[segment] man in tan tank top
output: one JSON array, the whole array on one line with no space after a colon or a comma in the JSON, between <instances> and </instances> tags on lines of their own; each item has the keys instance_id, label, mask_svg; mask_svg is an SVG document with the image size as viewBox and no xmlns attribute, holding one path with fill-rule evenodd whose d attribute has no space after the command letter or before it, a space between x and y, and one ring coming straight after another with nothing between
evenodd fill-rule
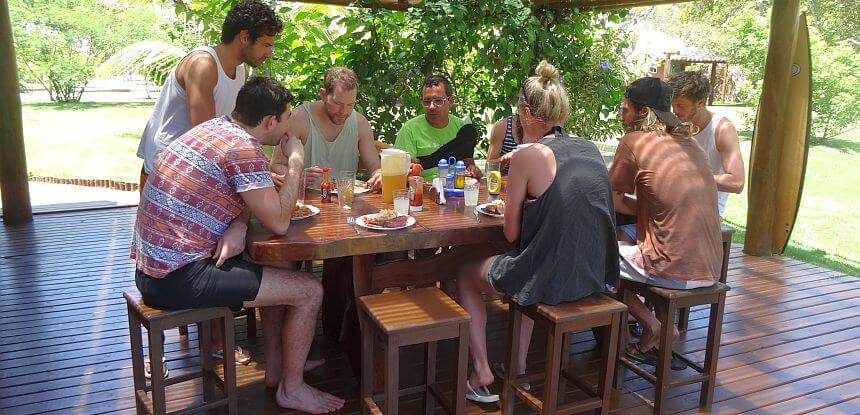
<instances>
[{"instance_id":1,"label":"man in tan tank top","mask_svg":"<svg viewBox=\"0 0 860 415\"><path fill-rule=\"evenodd\" d=\"M672 74L667 80L674 92L672 103L673 111L683 122L692 122L698 132L694 137L704 150L717 185L720 216L722 217L726 201L727 193L739 193L744 189L745 175L743 158L740 150L738 133L732 122L728 118L718 116L704 105L710 93L710 84L706 76L700 72L686 71Z\"/></svg>"},{"instance_id":2,"label":"man in tan tank top","mask_svg":"<svg viewBox=\"0 0 860 415\"><path fill-rule=\"evenodd\" d=\"M368 186L375 191L379 190L381 185L380 160L374 142L373 132L365 116L354 110L358 89L358 79L353 71L344 67L333 67L326 71L323 86L320 90L320 100L298 106L289 120L288 134L300 139L305 147L305 170L307 183L317 182L323 173L321 167L331 167L335 173L342 171L355 171L360 164L369 174ZM283 184L286 164L283 156L275 152L271 166L275 183L279 187Z\"/></svg>"}]
</instances>

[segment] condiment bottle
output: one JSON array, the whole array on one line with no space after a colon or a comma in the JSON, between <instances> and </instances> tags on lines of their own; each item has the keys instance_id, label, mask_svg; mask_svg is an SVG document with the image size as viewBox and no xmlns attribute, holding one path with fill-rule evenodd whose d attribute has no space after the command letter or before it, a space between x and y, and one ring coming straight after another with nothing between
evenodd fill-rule
<instances>
[{"instance_id":1,"label":"condiment bottle","mask_svg":"<svg viewBox=\"0 0 860 415\"><path fill-rule=\"evenodd\" d=\"M322 182L320 186L321 198L321 203L331 203L331 193L332 187L331 183L329 179L329 173L331 169L330 167L323 167L323 178Z\"/></svg>"},{"instance_id":2,"label":"condiment bottle","mask_svg":"<svg viewBox=\"0 0 860 415\"><path fill-rule=\"evenodd\" d=\"M458 189L463 189L465 184L465 177L466 167L462 160L456 163L455 168L455 180L454 187Z\"/></svg>"},{"instance_id":3,"label":"condiment bottle","mask_svg":"<svg viewBox=\"0 0 860 415\"><path fill-rule=\"evenodd\" d=\"M440 159L437 165L438 173L438 177L442 178L444 181L448 175L449 165L448 161L445 159Z\"/></svg>"}]
</instances>

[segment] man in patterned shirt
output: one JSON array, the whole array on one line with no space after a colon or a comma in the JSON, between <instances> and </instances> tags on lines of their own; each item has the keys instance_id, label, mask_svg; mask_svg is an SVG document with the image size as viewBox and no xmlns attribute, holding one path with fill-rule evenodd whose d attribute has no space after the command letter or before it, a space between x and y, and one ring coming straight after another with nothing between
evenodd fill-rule
<instances>
[{"instance_id":1,"label":"man in patterned shirt","mask_svg":"<svg viewBox=\"0 0 860 415\"><path fill-rule=\"evenodd\" d=\"M244 250L248 217L253 213L265 228L276 234L286 234L296 201L304 156L301 141L285 136L293 95L272 78L254 77L240 89L233 115L214 119L197 126L170 144L160 157L142 192L142 199L136 218L132 255L136 260L136 284L147 304L156 308L175 309L223 306L260 308L264 333L266 364L265 384L277 389L276 399L279 406L311 413L334 412L343 406L343 400L307 385L303 379L303 371L322 297L321 285L312 275L297 271L263 266L245 261L239 256ZM288 161L285 185L276 191L269 173L269 165L260 144L275 145Z\"/></svg>"}]
</instances>

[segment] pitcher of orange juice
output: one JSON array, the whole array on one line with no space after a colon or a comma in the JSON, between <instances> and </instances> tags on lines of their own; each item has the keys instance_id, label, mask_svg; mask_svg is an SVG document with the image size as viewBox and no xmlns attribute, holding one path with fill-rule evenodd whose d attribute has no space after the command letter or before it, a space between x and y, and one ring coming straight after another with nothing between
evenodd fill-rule
<instances>
[{"instance_id":1,"label":"pitcher of orange juice","mask_svg":"<svg viewBox=\"0 0 860 415\"><path fill-rule=\"evenodd\" d=\"M411 159L408 153L402 150L396 149L384 149L381 153L382 194L382 201L388 203L393 203L393 191L407 188L407 176Z\"/></svg>"}]
</instances>

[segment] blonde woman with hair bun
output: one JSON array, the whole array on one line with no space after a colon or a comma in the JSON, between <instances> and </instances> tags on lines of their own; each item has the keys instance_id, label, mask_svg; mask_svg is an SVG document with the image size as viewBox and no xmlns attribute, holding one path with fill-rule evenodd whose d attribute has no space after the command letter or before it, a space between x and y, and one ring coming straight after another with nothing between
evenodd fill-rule
<instances>
[{"instance_id":1,"label":"blonde woman with hair bun","mask_svg":"<svg viewBox=\"0 0 860 415\"><path fill-rule=\"evenodd\" d=\"M484 403L497 401L498 397L486 388L495 380L487 358L486 335L486 312L481 293L503 293L521 305L548 304L575 301L593 294L606 291L607 284L616 286L619 274L614 212L608 174L601 155L594 144L581 138L570 136L562 128L570 116L569 99L557 68L545 61L536 68L536 74L523 80L518 99L518 116L521 120L523 140L534 144L502 156L510 162L505 201L504 235L516 248L501 255L464 262L457 270L457 283L461 306L471 314L470 340L473 369L467 383L467 399ZM519 338L521 343L517 367L508 369L524 374L533 321L524 318Z\"/></svg>"}]
</instances>

